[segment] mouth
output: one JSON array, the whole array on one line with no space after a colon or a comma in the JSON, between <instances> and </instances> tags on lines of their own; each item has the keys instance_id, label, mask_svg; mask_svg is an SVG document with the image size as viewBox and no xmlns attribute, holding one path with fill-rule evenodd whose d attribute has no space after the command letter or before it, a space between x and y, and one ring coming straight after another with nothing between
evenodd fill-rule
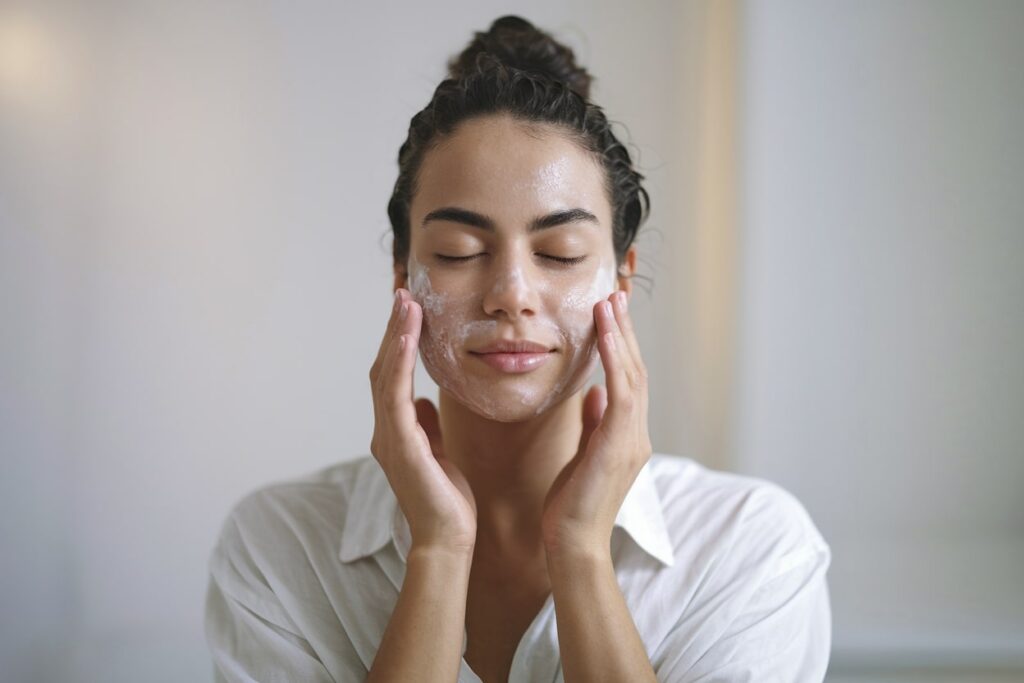
<instances>
[{"instance_id":1,"label":"mouth","mask_svg":"<svg viewBox=\"0 0 1024 683\"><path fill-rule=\"evenodd\" d=\"M533 371L548 361L556 351L546 346L529 340L500 340L470 351L470 355L500 372L512 374L519 374Z\"/></svg>"}]
</instances>

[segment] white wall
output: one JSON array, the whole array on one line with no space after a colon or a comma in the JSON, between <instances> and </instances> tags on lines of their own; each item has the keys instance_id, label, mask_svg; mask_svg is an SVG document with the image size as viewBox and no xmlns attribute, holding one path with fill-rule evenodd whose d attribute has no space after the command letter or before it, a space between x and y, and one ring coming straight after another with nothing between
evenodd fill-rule
<instances>
[{"instance_id":1,"label":"white wall","mask_svg":"<svg viewBox=\"0 0 1024 683\"><path fill-rule=\"evenodd\" d=\"M206 557L227 509L247 490L366 452L372 426L366 377L388 309L391 278L385 208L408 118L427 101L448 56L510 5L496 2L401 3L75 2L55 0L0 5L0 679L85 681L208 680L209 666L201 630ZM627 123L655 204L649 228L640 239L643 272L655 285L632 306L652 377L651 426L655 447L777 480L802 498L832 546L836 657L852 677L861 663L1019 663L1024 607L1016 578L1024 565L1022 396L1022 203L1022 5L994 3L625 3L517 2L514 9L567 39L598 78L594 94L614 119ZM730 162L740 169L739 204L729 209ZM728 143L732 117L741 122L735 159Z\"/></svg>"},{"instance_id":2,"label":"white wall","mask_svg":"<svg viewBox=\"0 0 1024 683\"><path fill-rule=\"evenodd\" d=\"M1024 666L1024 502L1024 354L1024 194L1024 40L1024 3L920 2L890 3L747 2L742 27L741 350L737 372L737 465L742 471L770 476L793 490L805 503L833 548L834 662L838 668L890 661L911 664L994 662Z\"/></svg>"},{"instance_id":3,"label":"white wall","mask_svg":"<svg viewBox=\"0 0 1024 683\"><path fill-rule=\"evenodd\" d=\"M139 681L207 680L209 665L201 628L207 557L229 506L256 486L366 453L372 428L367 376L390 305L391 269L386 208L409 118L428 101L448 57L510 6L497 2L391 3L10 2L0 7L0 98L0 325L0 449L3 453L0 592L0 677L5 681ZM564 2L517 2L514 9L568 40L599 79L593 93L615 119L627 122L655 199L652 227L675 229L664 205L671 169L664 153L670 125L670 5ZM637 303L642 336L650 340L652 300ZM673 451L673 431L654 426L661 448ZM647 262L643 274L660 277Z\"/></svg>"}]
</instances>

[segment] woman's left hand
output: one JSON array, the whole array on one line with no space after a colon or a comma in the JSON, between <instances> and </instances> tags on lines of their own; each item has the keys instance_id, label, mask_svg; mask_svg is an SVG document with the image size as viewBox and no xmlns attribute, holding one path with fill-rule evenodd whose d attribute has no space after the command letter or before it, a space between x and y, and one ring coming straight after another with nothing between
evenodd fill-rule
<instances>
[{"instance_id":1,"label":"woman's left hand","mask_svg":"<svg viewBox=\"0 0 1024 683\"><path fill-rule=\"evenodd\" d=\"M607 389L598 385L591 388L583 400L583 429L577 454L557 476L545 500L542 518L542 534L548 554L561 553L601 556L610 553L610 539L615 519L623 501L637 475L653 453L647 426L648 394L647 374L628 313L626 292L620 290L596 304L594 309L599 351L606 378Z\"/></svg>"}]
</instances>

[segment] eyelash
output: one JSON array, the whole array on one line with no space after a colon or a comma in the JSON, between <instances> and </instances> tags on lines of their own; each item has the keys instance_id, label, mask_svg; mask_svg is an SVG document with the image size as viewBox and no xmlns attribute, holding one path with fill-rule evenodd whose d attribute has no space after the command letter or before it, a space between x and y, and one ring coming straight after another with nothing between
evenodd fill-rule
<instances>
[{"instance_id":1,"label":"eyelash","mask_svg":"<svg viewBox=\"0 0 1024 683\"><path fill-rule=\"evenodd\" d=\"M559 257L542 254L538 254L538 256L566 265L572 265L579 264L587 258L586 255L575 257ZM436 259L446 262L463 262L471 260L483 255L482 253L463 257L458 257L439 254L435 254Z\"/></svg>"}]
</instances>

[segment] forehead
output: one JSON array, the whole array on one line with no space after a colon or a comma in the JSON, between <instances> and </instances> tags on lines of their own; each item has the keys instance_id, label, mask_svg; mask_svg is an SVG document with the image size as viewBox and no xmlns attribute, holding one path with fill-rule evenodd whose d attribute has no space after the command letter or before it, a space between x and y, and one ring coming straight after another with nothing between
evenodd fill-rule
<instances>
[{"instance_id":1,"label":"forehead","mask_svg":"<svg viewBox=\"0 0 1024 683\"><path fill-rule=\"evenodd\" d=\"M471 119L460 125L455 132L426 154L420 167L410 215L414 226L428 212L441 206L456 206L486 214L498 221L528 221L539 215L561 209L583 208L593 212L604 225L610 225L610 209L604 185L604 172L593 156L553 125L520 122L504 114Z\"/></svg>"}]
</instances>

